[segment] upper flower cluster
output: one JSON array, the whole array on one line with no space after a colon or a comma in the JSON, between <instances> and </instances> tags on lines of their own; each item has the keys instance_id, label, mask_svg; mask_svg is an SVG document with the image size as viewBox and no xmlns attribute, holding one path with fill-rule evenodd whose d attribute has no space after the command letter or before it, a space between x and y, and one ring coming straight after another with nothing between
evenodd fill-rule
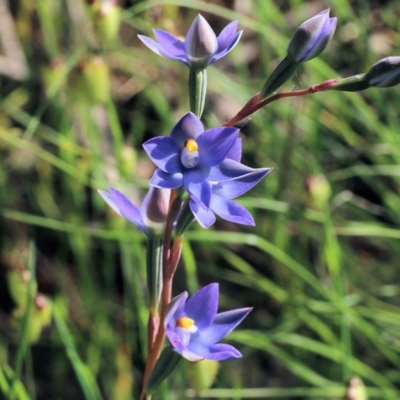
<instances>
[{"instance_id":1,"label":"upper flower cluster","mask_svg":"<svg viewBox=\"0 0 400 400\"><path fill-rule=\"evenodd\" d=\"M157 42L148 37L142 35L138 35L139 39L150 49L157 54L170 59L179 61L191 67L202 69L224 56L234 48L241 37L242 31L237 31L238 21L234 21L227 25L217 37L205 18L199 14L194 20L191 25L184 41L182 41L168 32L157 29L153 29Z\"/></svg>"},{"instance_id":2,"label":"upper flower cluster","mask_svg":"<svg viewBox=\"0 0 400 400\"><path fill-rule=\"evenodd\" d=\"M271 169L252 169L240 163L241 154L242 152L238 129L223 127L213 128L205 131L201 122L194 114L189 112L182 117L172 130L169 137L160 136L149 140L143 144L144 149L158 168L151 179L150 184L159 188L174 189L183 186L190 196L192 213L203 227L209 227L215 220L214 214L210 210L229 220L253 226L254 222L248 211L229 201L249 190L268 173Z\"/></svg>"}]
</instances>

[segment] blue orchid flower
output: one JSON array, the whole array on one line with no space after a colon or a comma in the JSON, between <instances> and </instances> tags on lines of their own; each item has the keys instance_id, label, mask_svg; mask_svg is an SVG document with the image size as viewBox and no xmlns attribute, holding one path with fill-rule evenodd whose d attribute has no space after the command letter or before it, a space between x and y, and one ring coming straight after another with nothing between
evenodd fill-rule
<instances>
[{"instance_id":1,"label":"blue orchid flower","mask_svg":"<svg viewBox=\"0 0 400 400\"><path fill-rule=\"evenodd\" d=\"M161 188L175 189L183 186L193 200L201 207L208 209L210 205L212 193L212 184L235 178L249 172L247 168L240 163L227 159L230 153L238 153L240 148L239 129L227 127L213 128L205 131L201 122L194 114L189 112L182 117L172 130L169 137L160 136L149 140L143 144L144 149L158 168L153 175L149 184Z\"/></svg>"},{"instance_id":2,"label":"blue orchid flower","mask_svg":"<svg viewBox=\"0 0 400 400\"><path fill-rule=\"evenodd\" d=\"M217 343L237 326L248 314L252 308L243 308L221 313L217 313L218 308L219 288L218 283L214 283L205 286L188 299L188 293L184 292L173 299L167 308L164 323L166 334L173 348L186 359L193 362L206 359L219 361L237 358L241 358L241 354L237 349L232 346L227 344Z\"/></svg>"},{"instance_id":3,"label":"blue orchid flower","mask_svg":"<svg viewBox=\"0 0 400 400\"><path fill-rule=\"evenodd\" d=\"M238 21L234 21L227 25L217 38L207 21L199 14L192 23L187 34L185 41L182 41L168 32L161 30L153 29L157 42L143 35L138 35L139 39L151 50L157 54L170 59L179 61L190 67L204 68L227 54L235 47L241 36L242 31L237 31Z\"/></svg>"}]
</instances>

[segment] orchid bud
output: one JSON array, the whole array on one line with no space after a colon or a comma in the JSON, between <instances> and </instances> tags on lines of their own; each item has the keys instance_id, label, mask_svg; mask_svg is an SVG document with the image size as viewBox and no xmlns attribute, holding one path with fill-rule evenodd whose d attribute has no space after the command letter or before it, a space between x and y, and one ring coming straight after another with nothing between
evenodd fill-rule
<instances>
[{"instance_id":1,"label":"orchid bud","mask_svg":"<svg viewBox=\"0 0 400 400\"><path fill-rule=\"evenodd\" d=\"M164 229L169 209L170 191L169 189L163 189L151 186L150 186L149 190L144 199L141 207L140 212L143 223L146 228L148 232L161 233Z\"/></svg>"},{"instance_id":2,"label":"orchid bud","mask_svg":"<svg viewBox=\"0 0 400 400\"><path fill-rule=\"evenodd\" d=\"M88 100L94 103L105 103L110 95L110 82L109 69L103 58L97 56L86 59L79 67L80 77L80 82L82 86L83 93Z\"/></svg>"},{"instance_id":3,"label":"orchid bud","mask_svg":"<svg viewBox=\"0 0 400 400\"><path fill-rule=\"evenodd\" d=\"M315 175L308 178L307 183L307 188L310 194L311 200L314 206L318 209L322 209L326 206L331 196L331 188L329 183L325 176L318 174L320 175Z\"/></svg>"},{"instance_id":4,"label":"orchid bud","mask_svg":"<svg viewBox=\"0 0 400 400\"><path fill-rule=\"evenodd\" d=\"M115 0L107 0L102 2L100 6L94 16L94 23L98 38L102 45L109 45L113 43L116 39L118 35L120 24L121 10L118 4Z\"/></svg>"},{"instance_id":5,"label":"orchid bud","mask_svg":"<svg viewBox=\"0 0 400 400\"><path fill-rule=\"evenodd\" d=\"M357 377L354 377L350 379L345 395L344 400L367 400L367 395L365 387L361 379Z\"/></svg>"},{"instance_id":6,"label":"orchid bud","mask_svg":"<svg viewBox=\"0 0 400 400\"><path fill-rule=\"evenodd\" d=\"M389 87L394 86L400 83L400 56L390 56L382 59L375 63L367 73L366 78L369 83L370 87Z\"/></svg>"},{"instance_id":7,"label":"orchid bud","mask_svg":"<svg viewBox=\"0 0 400 400\"><path fill-rule=\"evenodd\" d=\"M306 21L296 30L289 43L288 50L288 57L298 63L302 63L308 61L317 56L323 51L333 36L337 22L337 18L329 18L329 9L326 9Z\"/></svg>"},{"instance_id":8,"label":"orchid bud","mask_svg":"<svg viewBox=\"0 0 400 400\"><path fill-rule=\"evenodd\" d=\"M218 49L218 43L216 35L209 24L204 17L199 14L192 23L187 34L184 45L185 46L185 50L190 66L201 69L205 68L209 63L212 57L214 56Z\"/></svg>"}]
</instances>

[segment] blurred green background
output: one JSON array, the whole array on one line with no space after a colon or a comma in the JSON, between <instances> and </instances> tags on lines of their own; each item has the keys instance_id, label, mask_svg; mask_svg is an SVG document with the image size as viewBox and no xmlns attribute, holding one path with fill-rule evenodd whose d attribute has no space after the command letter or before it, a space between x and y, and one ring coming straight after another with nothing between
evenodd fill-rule
<instances>
[{"instance_id":1,"label":"blurred green background","mask_svg":"<svg viewBox=\"0 0 400 400\"><path fill-rule=\"evenodd\" d=\"M234 115L261 86L285 54L289 37L300 23L328 6L339 21L334 39L320 57L303 65L282 90L300 89L329 78L366 72L377 59L398 54L400 25L400 1L194 0L125 1L119 10L110 2L76 0L0 1L0 398L31 399L137 399L145 361L147 312L146 305L144 236L110 209L95 191L111 185L123 191L139 204L154 168L141 149L144 140L168 132L188 109L187 66L154 55L138 41L138 32L152 37L151 28L156 27L184 37L193 18L201 11L217 33L231 20L238 19L244 34L236 49L209 68L209 89L203 121L206 127L218 126ZM364 381L370 399L400 399L400 196L400 93L398 87L354 93L322 93L277 101L240 124L244 148L244 163L253 167L274 167L272 174L239 201L251 210L258 225L253 229L219 221L207 231L193 225L185 237L182 259L174 283L174 293L191 292L212 281L220 282L221 310L253 306L253 312L227 340L241 350L244 359L222 363L211 389L196 394L212 365L199 372L198 365L183 364L161 387L153 399L209 398L228 399L341 399L366 400L358 380L351 381L359 396L345 395L348 380L356 375Z\"/></svg>"}]
</instances>

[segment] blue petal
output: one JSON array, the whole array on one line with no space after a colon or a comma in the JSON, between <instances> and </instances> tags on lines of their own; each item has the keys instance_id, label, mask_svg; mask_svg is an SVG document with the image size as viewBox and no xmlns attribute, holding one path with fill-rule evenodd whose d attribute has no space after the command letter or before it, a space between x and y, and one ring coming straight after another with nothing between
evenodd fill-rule
<instances>
[{"instance_id":1,"label":"blue petal","mask_svg":"<svg viewBox=\"0 0 400 400\"><path fill-rule=\"evenodd\" d=\"M214 167L210 168L207 178L209 181L217 183L222 181L231 180L248 174L255 171L254 169L244 165L234 160L230 159L226 159L218 165Z\"/></svg>"},{"instance_id":2,"label":"blue petal","mask_svg":"<svg viewBox=\"0 0 400 400\"><path fill-rule=\"evenodd\" d=\"M240 39L242 35L243 31L240 31L235 33L231 32L227 32L227 34L222 37L221 36L227 28L232 29L228 26L237 21L235 21L230 24L225 27L225 28L217 38L218 42L218 50L214 55L210 63L214 63L213 62L218 60L222 57L223 57L231 51L236 46Z\"/></svg>"},{"instance_id":3,"label":"blue petal","mask_svg":"<svg viewBox=\"0 0 400 400\"><path fill-rule=\"evenodd\" d=\"M199 135L204 131L204 127L196 115L190 112L189 112L183 116L174 127L171 132L170 136L177 144L180 150L184 147L184 144L187 139L192 139L196 140Z\"/></svg>"},{"instance_id":4,"label":"blue petal","mask_svg":"<svg viewBox=\"0 0 400 400\"><path fill-rule=\"evenodd\" d=\"M234 144L228 153L226 157L228 159L234 160L235 161L240 162L242 157L242 140L241 138L237 138Z\"/></svg>"},{"instance_id":5,"label":"blue petal","mask_svg":"<svg viewBox=\"0 0 400 400\"><path fill-rule=\"evenodd\" d=\"M184 358L191 362L195 362L199 361L204 360L204 357L200 355L190 351L186 349L184 349L180 351L177 350Z\"/></svg>"},{"instance_id":6,"label":"blue petal","mask_svg":"<svg viewBox=\"0 0 400 400\"><path fill-rule=\"evenodd\" d=\"M186 316L194 320L195 324L198 328L198 334L204 329L211 325L216 316L218 307L219 289L218 283L213 283L204 287L195 293L186 303L184 307L184 312Z\"/></svg>"},{"instance_id":7,"label":"blue petal","mask_svg":"<svg viewBox=\"0 0 400 400\"><path fill-rule=\"evenodd\" d=\"M167 324L173 322L174 327L175 326L177 319L181 317L183 314L183 309L185 304L188 297L188 293L185 291L172 299L170 303L168 305L166 309L164 323Z\"/></svg>"},{"instance_id":8,"label":"blue petal","mask_svg":"<svg viewBox=\"0 0 400 400\"><path fill-rule=\"evenodd\" d=\"M209 348L210 352L205 358L209 360L221 361L226 360L238 358L242 358L242 354L234 347L230 345L226 344L215 344Z\"/></svg>"},{"instance_id":9,"label":"blue petal","mask_svg":"<svg viewBox=\"0 0 400 400\"><path fill-rule=\"evenodd\" d=\"M162 30L154 29L153 28L153 32L159 44L159 53L163 56L170 59L176 60L188 65L187 61L183 42L168 32Z\"/></svg>"},{"instance_id":10,"label":"blue petal","mask_svg":"<svg viewBox=\"0 0 400 400\"><path fill-rule=\"evenodd\" d=\"M239 133L239 129L223 127L210 129L204 132L198 137L197 142L199 150L199 160L198 165L202 167L212 167L219 164L224 160L231 149L236 143Z\"/></svg>"},{"instance_id":11,"label":"blue petal","mask_svg":"<svg viewBox=\"0 0 400 400\"><path fill-rule=\"evenodd\" d=\"M156 169L150 181L150 185L161 188L170 189L175 189L183 185L183 174L179 172L174 174L170 174L165 172L160 169Z\"/></svg>"},{"instance_id":12,"label":"blue petal","mask_svg":"<svg viewBox=\"0 0 400 400\"><path fill-rule=\"evenodd\" d=\"M211 326L199 332L197 336L194 341L206 345L210 345L210 346L219 341L233 330L248 314L253 308L242 308L221 313L217 314Z\"/></svg>"},{"instance_id":13,"label":"blue petal","mask_svg":"<svg viewBox=\"0 0 400 400\"><path fill-rule=\"evenodd\" d=\"M183 181L185 189L187 190L191 197L191 199L207 209L209 208L211 197L211 185L206 179L202 171L198 169L186 170L183 176Z\"/></svg>"},{"instance_id":14,"label":"blue petal","mask_svg":"<svg viewBox=\"0 0 400 400\"><path fill-rule=\"evenodd\" d=\"M231 22L222 30L217 39L218 43L218 48L217 52L220 52L228 48L230 44L231 44L237 33L238 22L237 20Z\"/></svg>"},{"instance_id":15,"label":"blue petal","mask_svg":"<svg viewBox=\"0 0 400 400\"><path fill-rule=\"evenodd\" d=\"M236 198L240 196L245 193L251 189L264 177L270 172L272 171L272 168L263 168L259 169L251 169L250 173L245 174L233 179L223 181L215 185L213 185L212 190L213 194L217 195L228 200ZM224 169L223 172L225 174L220 177L228 175L228 174Z\"/></svg>"},{"instance_id":16,"label":"blue petal","mask_svg":"<svg viewBox=\"0 0 400 400\"><path fill-rule=\"evenodd\" d=\"M210 346L199 342L190 342L187 347L188 352L192 353L190 354L195 354L203 359L207 358L207 357L210 352Z\"/></svg>"},{"instance_id":17,"label":"blue petal","mask_svg":"<svg viewBox=\"0 0 400 400\"><path fill-rule=\"evenodd\" d=\"M146 36L142 35L138 35L138 38L151 50L155 53L161 56L160 49L160 45L152 39Z\"/></svg>"},{"instance_id":18,"label":"blue petal","mask_svg":"<svg viewBox=\"0 0 400 400\"><path fill-rule=\"evenodd\" d=\"M207 210L202 207L198 204L192 200L190 202L190 208L193 213L193 214L197 221L202 227L207 229L210 226L216 221L216 218L214 214L211 210L212 209Z\"/></svg>"},{"instance_id":19,"label":"blue petal","mask_svg":"<svg viewBox=\"0 0 400 400\"><path fill-rule=\"evenodd\" d=\"M211 201L210 207L212 210L214 212L222 218L228 221L244 225L252 226L256 225L253 218L249 211L242 206L231 201L222 198L216 195L213 195Z\"/></svg>"},{"instance_id":20,"label":"blue petal","mask_svg":"<svg viewBox=\"0 0 400 400\"><path fill-rule=\"evenodd\" d=\"M149 140L144 143L143 147L151 159L156 165L157 167L166 172L171 173L181 172L180 152L178 147L174 140L169 137L160 136Z\"/></svg>"},{"instance_id":21,"label":"blue petal","mask_svg":"<svg viewBox=\"0 0 400 400\"><path fill-rule=\"evenodd\" d=\"M122 216L131 222L135 224L138 228L144 232L147 231L142 221L139 208L132 203L126 196L119 191L111 187L109 187L110 194L104 191L99 190L99 193L103 198L109 205L115 211Z\"/></svg>"}]
</instances>

